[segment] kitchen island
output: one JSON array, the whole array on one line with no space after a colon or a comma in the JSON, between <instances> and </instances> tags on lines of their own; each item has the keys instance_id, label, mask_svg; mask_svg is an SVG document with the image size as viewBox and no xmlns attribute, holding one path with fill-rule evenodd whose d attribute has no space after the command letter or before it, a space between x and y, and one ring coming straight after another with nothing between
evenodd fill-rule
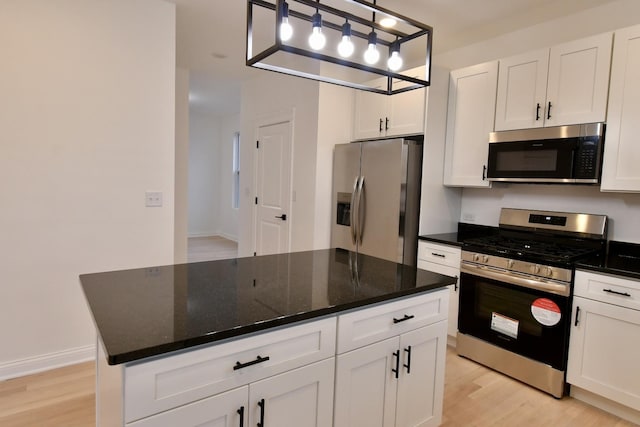
<instances>
[{"instance_id":1,"label":"kitchen island","mask_svg":"<svg viewBox=\"0 0 640 427\"><path fill-rule=\"evenodd\" d=\"M133 426L194 425L215 421L224 426L256 425L271 426L318 426L367 424L367 417L389 420L389 425L438 425L441 417L448 294L445 287L455 282L455 278L339 249L303 252L155 267L81 275L80 279L97 331L97 424L101 426L129 425Z\"/></svg>"}]
</instances>

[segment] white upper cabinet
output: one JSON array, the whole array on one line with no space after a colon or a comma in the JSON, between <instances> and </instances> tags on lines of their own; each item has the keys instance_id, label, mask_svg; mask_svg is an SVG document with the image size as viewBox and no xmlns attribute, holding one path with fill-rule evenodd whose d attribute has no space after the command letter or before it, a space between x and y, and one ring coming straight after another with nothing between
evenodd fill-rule
<instances>
[{"instance_id":1,"label":"white upper cabinet","mask_svg":"<svg viewBox=\"0 0 640 427\"><path fill-rule=\"evenodd\" d=\"M638 168L638 159L640 159L640 142L637 137L640 133L640 65L640 25L615 31L615 43L613 51L606 137L604 149L601 190L608 191L640 192L640 168Z\"/></svg>"},{"instance_id":2,"label":"white upper cabinet","mask_svg":"<svg viewBox=\"0 0 640 427\"><path fill-rule=\"evenodd\" d=\"M609 73L613 34L605 33L598 35L561 44L553 47L500 60L495 127L496 131L595 122L602 122L606 120Z\"/></svg>"},{"instance_id":3,"label":"white upper cabinet","mask_svg":"<svg viewBox=\"0 0 640 427\"><path fill-rule=\"evenodd\" d=\"M503 130L542 127L544 122L544 108L546 96L549 58L549 49L544 49L500 60L497 94L495 127L496 131Z\"/></svg>"},{"instance_id":4,"label":"white upper cabinet","mask_svg":"<svg viewBox=\"0 0 640 427\"><path fill-rule=\"evenodd\" d=\"M452 71L450 76L444 175L444 185L451 186L478 187L489 187L490 183L486 178L486 168L488 153L489 133L494 130L494 125L496 98L496 90L498 71L498 61L493 61Z\"/></svg>"},{"instance_id":5,"label":"white upper cabinet","mask_svg":"<svg viewBox=\"0 0 640 427\"><path fill-rule=\"evenodd\" d=\"M359 90L355 91L355 102L353 139L366 139L423 133L424 129L426 94L425 87L393 95L385 95ZM388 82L386 78L375 79L374 87L382 88ZM415 77L424 77L424 67L413 69ZM394 87L399 88L413 84L407 82L400 82Z\"/></svg>"}]
</instances>

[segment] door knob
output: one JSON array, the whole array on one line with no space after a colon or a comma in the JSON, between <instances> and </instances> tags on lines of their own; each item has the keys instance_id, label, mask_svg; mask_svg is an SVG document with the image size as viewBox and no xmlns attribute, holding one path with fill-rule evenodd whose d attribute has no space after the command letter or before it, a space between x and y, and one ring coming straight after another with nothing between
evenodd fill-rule
<instances>
[{"instance_id":1,"label":"door knob","mask_svg":"<svg viewBox=\"0 0 640 427\"><path fill-rule=\"evenodd\" d=\"M287 217L287 216L288 215L284 214L280 216L276 216L274 217L282 220L282 221L286 221Z\"/></svg>"}]
</instances>

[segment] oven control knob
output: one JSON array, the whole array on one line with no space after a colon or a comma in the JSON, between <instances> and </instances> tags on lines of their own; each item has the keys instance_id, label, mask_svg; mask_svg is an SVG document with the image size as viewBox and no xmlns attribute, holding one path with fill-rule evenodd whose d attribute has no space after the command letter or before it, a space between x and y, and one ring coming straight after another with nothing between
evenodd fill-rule
<instances>
[{"instance_id":1,"label":"oven control knob","mask_svg":"<svg viewBox=\"0 0 640 427\"><path fill-rule=\"evenodd\" d=\"M531 266L531 272L534 274L539 274L540 272L540 265L536 264Z\"/></svg>"},{"instance_id":2,"label":"oven control knob","mask_svg":"<svg viewBox=\"0 0 640 427\"><path fill-rule=\"evenodd\" d=\"M553 275L553 269L550 267L546 267L545 271L545 275L548 277L552 277Z\"/></svg>"},{"instance_id":3,"label":"oven control knob","mask_svg":"<svg viewBox=\"0 0 640 427\"><path fill-rule=\"evenodd\" d=\"M472 258L474 262L479 262L480 258L480 255L478 254L473 254L473 257Z\"/></svg>"},{"instance_id":4,"label":"oven control knob","mask_svg":"<svg viewBox=\"0 0 640 427\"><path fill-rule=\"evenodd\" d=\"M485 255L483 255L482 258L482 262L484 263L488 263L489 261L489 256Z\"/></svg>"},{"instance_id":5,"label":"oven control knob","mask_svg":"<svg viewBox=\"0 0 640 427\"><path fill-rule=\"evenodd\" d=\"M509 259L507 262L507 266L509 269L513 268L514 264L514 260Z\"/></svg>"}]
</instances>

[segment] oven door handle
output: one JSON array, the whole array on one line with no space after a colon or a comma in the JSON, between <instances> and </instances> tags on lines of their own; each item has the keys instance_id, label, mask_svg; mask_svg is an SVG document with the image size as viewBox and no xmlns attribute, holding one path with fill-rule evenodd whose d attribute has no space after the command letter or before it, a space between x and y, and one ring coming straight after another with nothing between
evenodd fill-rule
<instances>
[{"instance_id":1,"label":"oven door handle","mask_svg":"<svg viewBox=\"0 0 640 427\"><path fill-rule=\"evenodd\" d=\"M500 270L493 269L485 266L480 266L472 264L468 264L463 262L460 269L461 273L465 273L499 281L526 288L543 291L562 296L570 296L570 286L563 284L558 284L549 282L545 282L525 277L510 275L512 274L506 274Z\"/></svg>"}]
</instances>

